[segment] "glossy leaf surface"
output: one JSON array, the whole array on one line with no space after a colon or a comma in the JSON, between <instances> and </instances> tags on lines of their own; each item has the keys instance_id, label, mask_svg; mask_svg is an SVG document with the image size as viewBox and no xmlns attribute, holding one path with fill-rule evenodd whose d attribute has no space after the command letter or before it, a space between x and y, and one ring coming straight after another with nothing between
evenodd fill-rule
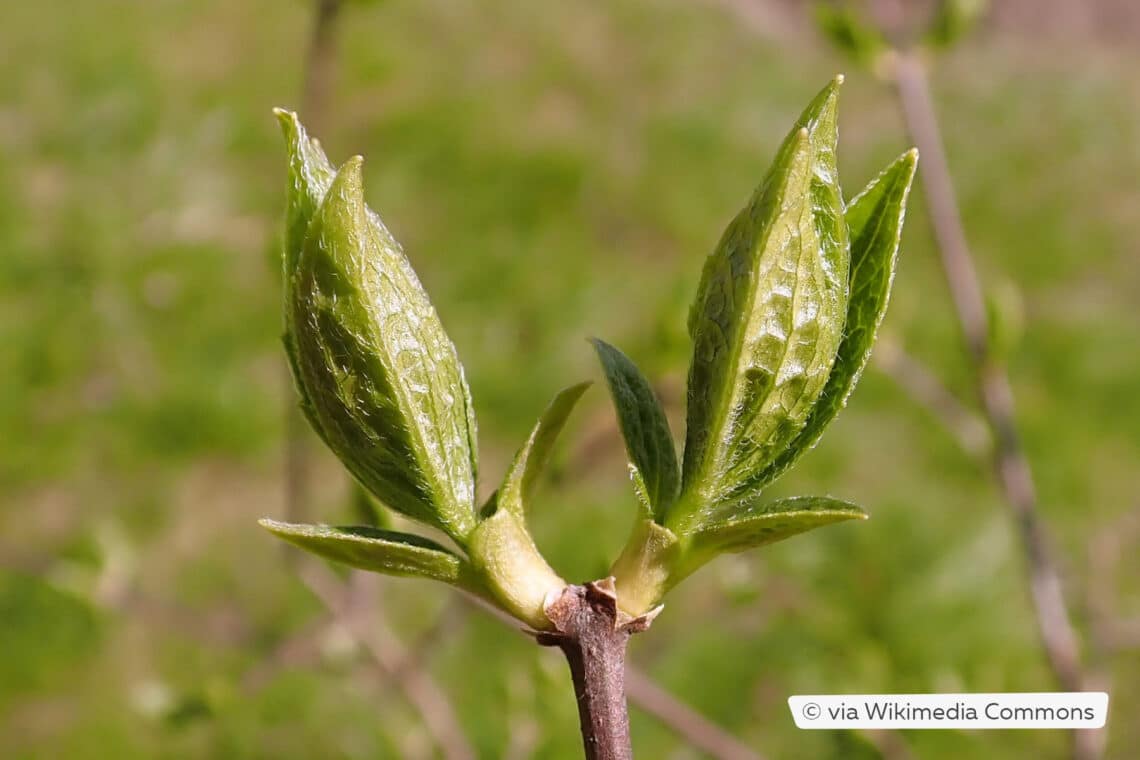
<instances>
[{"instance_id":1,"label":"glossy leaf surface","mask_svg":"<svg viewBox=\"0 0 1140 760\"><path fill-rule=\"evenodd\" d=\"M295 271L288 275L289 318L295 370L310 417L323 439L365 487L391 508L438 527L461 542L474 526L475 426L470 394L456 352L403 252L376 215L363 204L360 158L353 158L337 173L309 226Z\"/></svg>"},{"instance_id":2,"label":"glossy leaf surface","mask_svg":"<svg viewBox=\"0 0 1140 760\"><path fill-rule=\"evenodd\" d=\"M738 494L769 465L802 428L829 375L842 334L847 305L847 279L850 252L836 170L836 100L839 77L812 101L782 146L768 177L729 227L705 266L689 325L694 347L688 386L688 420L684 466L684 488L679 513L668 522L679 530L702 521L710 507Z\"/></svg>"},{"instance_id":3,"label":"glossy leaf surface","mask_svg":"<svg viewBox=\"0 0 1140 760\"><path fill-rule=\"evenodd\" d=\"M917 152L912 150L899 157L850 202L845 213L851 240L850 294L844 332L830 376L803 429L773 463L749 488L757 490L771 483L819 440L823 432L845 405L870 357L878 328L886 312L895 271L908 195L917 165Z\"/></svg>"},{"instance_id":4,"label":"glossy leaf surface","mask_svg":"<svg viewBox=\"0 0 1140 760\"><path fill-rule=\"evenodd\" d=\"M818 527L853 519L866 519L866 513L856 505L829 497L799 496L751 506L726 505L717 511L722 517L715 515L691 538L690 552L693 557L704 558L727 552L739 552L775 542Z\"/></svg>"},{"instance_id":5,"label":"glossy leaf surface","mask_svg":"<svg viewBox=\"0 0 1140 760\"><path fill-rule=\"evenodd\" d=\"M305 550L325 558L360 569L392 575L424 577L466 587L472 583L466 562L440 545L423 537L364 526L339 527L288 523L264 519L259 523L275 535Z\"/></svg>"},{"instance_id":6,"label":"glossy leaf surface","mask_svg":"<svg viewBox=\"0 0 1140 760\"><path fill-rule=\"evenodd\" d=\"M648 381L633 362L617 348L599 339L593 339L592 342L603 368L615 407L631 465L631 473L639 499L649 510L658 523L663 522L665 514L676 499L680 485L680 473L674 441L662 406Z\"/></svg>"}]
</instances>

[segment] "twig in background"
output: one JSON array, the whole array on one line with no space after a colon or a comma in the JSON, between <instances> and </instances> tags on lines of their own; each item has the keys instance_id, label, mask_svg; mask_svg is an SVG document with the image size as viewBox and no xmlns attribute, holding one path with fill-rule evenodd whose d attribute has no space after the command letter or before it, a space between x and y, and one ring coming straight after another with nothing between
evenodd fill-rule
<instances>
[{"instance_id":1,"label":"twig in background","mask_svg":"<svg viewBox=\"0 0 1140 760\"><path fill-rule=\"evenodd\" d=\"M873 3L886 37L896 41L885 57L884 74L893 85L909 136L923 158L922 178L928 210L942 267L966 346L985 423L992 439L991 458L995 474L1015 521L1027 567L1029 584L1038 631L1052 672L1063 690L1078 691L1087 685L1082 667L1079 637L1072 625L1060 576L1045 526L1040 519L1034 480L1016 426L1013 395L1007 372L991 351L989 327L983 292L966 238L932 100L927 73L921 57L898 39L911 32L902 29L909 19L901 2ZM1074 758L1089 760L1103 755L1103 740L1092 731L1074 731ZM935 386L913 373L903 378L911 384L909 389L929 393ZM745 22L742 2L721 2ZM944 404L948 398L937 392L939 404ZM913 370L915 365L903 366L903 370Z\"/></svg>"},{"instance_id":2,"label":"twig in background","mask_svg":"<svg viewBox=\"0 0 1140 760\"><path fill-rule=\"evenodd\" d=\"M409 658L405 647L380 618L361 614L361 607L352 600L354 594L327 568L317 562L305 562L298 565L297 572L301 580L326 608L331 616L365 648L381 670L395 681L412 706L416 709L443 755L447 760L473 760L476 756L446 695L434 680L421 668L404 667ZM375 578L354 570L349 586L372 596L376 595Z\"/></svg>"},{"instance_id":3,"label":"twig in background","mask_svg":"<svg viewBox=\"0 0 1140 760\"><path fill-rule=\"evenodd\" d=\"M873 357L873 365L892 380L917 403L924 408L948 430L966 454L978 458L988 455L993 448L989 429L986 423L976 412L965 405L943 384L935 373L908 353L897 341L884 336L879 339L878 349Z\"/></svg>"},{"instance_id":4,"label":"twig in background","mask_svg":"<svg viewBox=\"0 0 1140 760\"><path fill-rule=\"evenodd\" d=\"M923 157L924 167L921 173L929 215L942 267L967 349L982 410L994 442L992 463L1004 496L1012 512L1025 558L1038 630L1051 670L1063 690L1078 691L1085 687L1079 640L1070 618L1061 579L1046 528L1040 519L1034 480L1016 427L1012 389L1005 369L990 351L988 322L983 292L965 236L924 65L916 53L895 51L887 68L909 135ZM1077 758L1097 758L1102 741L1087 731L1075 731L1074 752Z\"/></svg>"},{"instance_id":5,"label":"twig in background","mask_svg":"<svg viewBox=\"0 0 1140 760\"><path fill-rule=\"evenodd\" d=\"M653 680L636 668L626 665L626 688L628 698L639 708L671 729L695 748L718 760L764 760L762 755L746 746L737 738L701 715L662 688Z\"/></svg>"},{"instance_id":6,"label":"twig in background","mask_svg":"<svg viewBox=\"0 0 1140 760\"><path fill-rule=\"evenodd\" d=\"M308 120L315 125L326 126L328 98L335 74L337 50L335 28L344 0L316 0L314 10L310 43L303 71L301 107ZM285 515L287 520L297 522L305 520L310 491L310 468L309 443L311 434L297 407L292 377L287 367L283 373L284 389L285 467ZM296 554L289 550L287 555L291 558Z\"/></svg>"},{"instance_id":7,"label":"twig in background","mask_svg":"<svg viewBox=\"0 0 1140 760\"><path fill-rule=\"evenodd\" d=\"M1033 477L1016 428L1012 392L1006 371L990 353L988 342L989 331L983 292L966 242L923 63L916 55L902 52L895 54L890 73L909 134L923 156L925 165L921 174L930 219L945 276L968 351L985 420L994 439L993 464L1000 486L1013 512L1029 568L1031 591L1037 616L1039 630L1052 670L1063 689L1080 690L1082 683L1079 642L1070 620L1060 579L1044 525L1040 521Z\"/></svg>"},{"instance_id":8,"label":"twig in background","mask_svg":"<svg viewBox=\"0 0 1140 760\"><path fill-rule=\"evenodd\" d=\"M1112 657L1120 651L1140 647L1140 620L1121 621L1115 605L1118 568L1125 547L1134 544L1140 536L1140 510L1134 510L1123 518L1097 532L1089 541L1087 556L1088 560L1087 588L1085 596L1089 626L1089 664L1086 676L1086 688L1109 692L1112 682L1110 665ZM1094 731L1088 740L1089 749L1103 756L1107 742L1107 731Z\"/></svg>"},{"instance_id":9,"label":"twig in background","mask_svg":"<svg viewBox=\"0 0 1140 760\"><path fill-rule=\"evenodd\" d=\"M323 129L327 126L324 122L328 112L327 101L330 92L333 88L337 54L337 43L335 28L343 6L343 0L316 0L310 43L305 64L301 106L307 120L315 129Z\"/></svg>"}]
</instances>

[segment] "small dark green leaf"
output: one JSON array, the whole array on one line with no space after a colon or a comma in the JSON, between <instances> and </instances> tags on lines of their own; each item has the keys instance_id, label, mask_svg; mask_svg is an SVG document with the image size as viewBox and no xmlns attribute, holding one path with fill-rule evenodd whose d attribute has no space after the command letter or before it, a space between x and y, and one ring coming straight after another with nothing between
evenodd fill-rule
<instances>
[{"instance_id":1,"label":"small dark green leaf","mask_svg":"<svg viewBox=\"0 0 1140 760\"><path fill-rule=\"evenodd\" d=\"M917 166L917 152L912 150L899 157L849 203L845 216L850 232L851 250L850 295L844 333L830 376L803 429L766 471L751 484L750 490L755 493L776 479L817 443L823 432L845 405L870 357L877 330L885 314L895 271L908 194Z\"/></svg>"},{"instance_id":2,"label":"small dark green leaf","mask_svg":"<svg viewBox=\"0 0 1140 760\"><path fill-rule=\"evenodd\" d=\"M791 536L834 523L854 519L866 519L866 513L856 505L828 497L801 496L779 500L765 504L744 505L734 504L724 505L715 511L724 517L713 516L691 539L690 550L697 561L702 562L720 553L743 551L782 540Z\"/></svg>"},{"instance_id":3,"label":"small dark green leaf","mask_svg":"<svg viewBox=\"0 0 1140 760\"><path fill-rule=\"evenodd\" d=\"M474 525L475 425L470 395L455 349L403 252L376 215L364 205L359 158L354 158L338 172L312 220L294 272L287 278L289 346L297 384L302 389L303 407L323 439L361 484L390 508L442 529L462 544Z\"/></svg>"},{"instance_id":4,"label":"small dark green leaf","mask_svg":"<svg viewBox=\"0 0 1140 760\"><path fill-rule=\"evenodd\" d=\"M555 396L540 418L527 441L517 454L497 495L498 504L521 516L529 503L538 479L548 461L555 442L574 407L591 382L584 382L565 389Z\"/></svg>"},{"instance_id":5,"label":"small dark green leaf","mask_svg":"<svg viewBox=\"0 0 1140 760\"><path fill-rule=\"evenodd\" d=\"M471 582L466 562L439 544L423 537L365 526L334 527L330 526L286 523L264 518L258 523L282 539L319 556L360 569L391 575L423 577L465 587Z\"/></svg>"},{"instance_id":6,"label":"small dark green leaf","mask_svg":"<svg viewBox=\"0 0 1140 760\"><path fill-rule=\"evenodd\" d=\"M846 316L850 248L839 189L835 157L837 90L843 78L838 77L813 100L783 144L765 181L730 225L706 265L689 321L694 347L688 386L688 413L682 497L668 525L683 534L713 506L739 494L760 474L801 430L830 373Z\"/></svg>"},{"instance_id":7,"label":"small dark green leaf","mask_svg":"<svg viewBox=\"0 0 1140 760\"><path fill-rule=\"evenodd\" d=\"M647 501L653 517L660 523L675 500L679 491L680 475L673 438L662 406L648 381L633 362L617 348L599 339L591 339L602 365L616 410L631 464L631 472L640 501Z\"/></svg>"}]
</instances>

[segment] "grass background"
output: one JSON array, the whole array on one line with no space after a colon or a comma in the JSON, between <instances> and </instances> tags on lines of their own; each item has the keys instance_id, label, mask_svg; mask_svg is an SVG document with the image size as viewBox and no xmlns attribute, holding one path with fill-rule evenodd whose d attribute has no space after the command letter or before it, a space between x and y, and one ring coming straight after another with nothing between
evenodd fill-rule
<instances>
[{"instance_id":1,"label":"grass background","mask_svg":"<svg viewBox=\"0 0 1140 760\"><path fill-rule=\"evenodd\" d=\"M282 645L318 622L323 611L283 565L277 546L253 521L282 513L283 383L277 250L283 202L284 154L270 107L296 104L310 19L307 4L285 0L47 3L8 3L0 30L0 437L0 744L9 758L432 757L430 738L392 684L371 675L337 629L317 627L318 652L300 661L281 657ZM849 69L841 106L841 169L849 196L907 144L890 92L831 53L793 14L780 34L755 34L714 4L623 0L562 5L392 0L348 8L325 145L334 160L365 154L366 195L407 249L463 358L478 409L484 479L493 483L555 390L599 373L584 338L596 334L625 348L660 385L677 423L688 349L683 320L704 257L764 171L777 143L806 100L838 70ZM789 693L1049 690L1010 523L986 466L966 458L933 418L872 369L839 422L778 490L833 493L866 505L872 521L826 529L755 553L721 559L675 591L652 633L634 642L632 659L662 685L769 757L878 757L864 735L796 731L784 703ZM986 284L1025 320L1008 357L1023 431L1078 621L1086 632L1090 542L1136 520L1140 442L1140 223L1140 61L1135 51L1079 38L1028 39L1007 28L986 30L942 61L933 82L968 231ZM482 758L504 757L514 733L531 732L535 758L579 757L573 699L561 660L481 615L457 615L450 591L423 583L385 580L380 603L390 626L412 643L442 615L456 615L426 658ZM623 541L634 507L606 394L595 387L573 421L533 526L543 549L567 578L597 577ZM885 331L968 398L970 380L917 191ZM918 758L1063 756L1061 732L908 732L901 739ZM1140 705L1140 654L1127 649L1111 655L1110 757L1129 758L1140 737L1129 717ZM347 486L337 463L315 448L315 520L347 520ZM635 710L634 741L642 757L698 758L664 726ZM1140 554L1131 543L1110 594L1123 620L1140 616Z\"/></svg>"}]
</instances>

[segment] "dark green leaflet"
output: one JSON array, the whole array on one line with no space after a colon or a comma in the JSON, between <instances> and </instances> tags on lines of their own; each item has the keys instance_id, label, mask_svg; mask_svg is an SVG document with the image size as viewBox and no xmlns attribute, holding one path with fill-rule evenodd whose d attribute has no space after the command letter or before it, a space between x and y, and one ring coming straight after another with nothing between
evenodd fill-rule
<instances>
[{"instance_id":1,"label":"dark green leaflet","mask_svg":"<svg viewBox=\"0 0 1140 760\"><path fill-rule=\"evenodd\" d=\"M624 438L639 499L657 522L661 523L679 491L680 475L673 438L664 412L657 397L649 383L633 362L618 349L603 341L594 338L593 344L603 367Z\"/></svg>"}]
</instances>

